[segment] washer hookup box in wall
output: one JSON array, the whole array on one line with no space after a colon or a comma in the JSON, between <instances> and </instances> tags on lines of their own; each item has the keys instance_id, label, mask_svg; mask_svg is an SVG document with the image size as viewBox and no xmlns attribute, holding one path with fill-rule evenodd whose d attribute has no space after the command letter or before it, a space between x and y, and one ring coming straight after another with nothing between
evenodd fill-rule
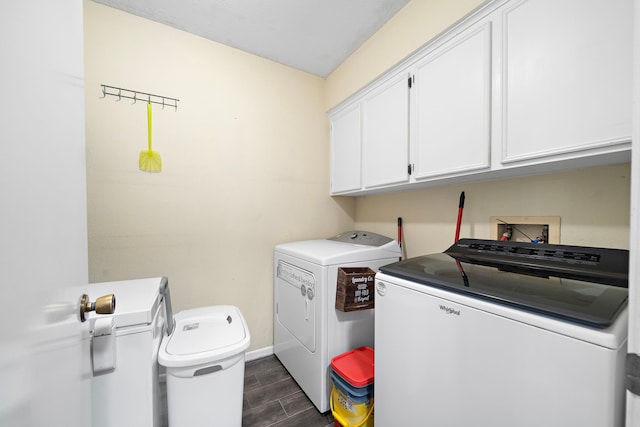
<instances>
[{"instance_id":1,"label":"washer hookup box in wall","mask_svg":"<svg viewBox=\"0 0 640 427\"><path fill-rule=\"evenodd\" d=\"M373 289L375 272L367 267L339 267L336 288L336 299L335 308L344 312L369 309L374 308L374 294Z\"/></svg>"}]
</instances>

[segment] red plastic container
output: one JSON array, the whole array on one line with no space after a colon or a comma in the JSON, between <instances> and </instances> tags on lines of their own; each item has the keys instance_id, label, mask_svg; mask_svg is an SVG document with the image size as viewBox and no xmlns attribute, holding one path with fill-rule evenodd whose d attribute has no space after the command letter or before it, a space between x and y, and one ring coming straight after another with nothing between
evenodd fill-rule
<instances>
[{"instance_id":1,"label":"red plastic container","mask_svg":"<svg viewBox=\"0 0 640 427\"><path fill-rule=\"evenodd\" d=\"M331 378L334 384L331 394L330 403L331 409L335 422L335 427L373 427L373 413L374 351L372 347L363 346L334 357L331 362Z\"/></svg>"},{"instance_id":2,"label":"red plastic container","mask_svg":"<svg viewBox=\"0 0 640 427\"><path fill-rule=\"evenodd\" d=\"M353 386L358 388L365 387L374 382L374 351L371 347L363 346L334 357L331 362L331 369L343 379Z\"/></svg>"}]
</instances>

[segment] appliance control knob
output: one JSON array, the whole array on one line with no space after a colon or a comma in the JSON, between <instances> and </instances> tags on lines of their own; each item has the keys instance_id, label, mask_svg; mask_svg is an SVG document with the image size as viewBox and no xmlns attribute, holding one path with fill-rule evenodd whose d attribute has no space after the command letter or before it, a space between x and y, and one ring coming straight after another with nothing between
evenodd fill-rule
<instances>
[{"instance_id":1,"label":"appliance control knob","mask_svg":"<svg viewBox=\"0 0 640 427\"><path fill-rule=\"evenodd\" d=\"M377 282L376 285L376 290L378 294L378 295L383 296L386 294L386 285L382 282Z\"/></svg>"}]
</instances>

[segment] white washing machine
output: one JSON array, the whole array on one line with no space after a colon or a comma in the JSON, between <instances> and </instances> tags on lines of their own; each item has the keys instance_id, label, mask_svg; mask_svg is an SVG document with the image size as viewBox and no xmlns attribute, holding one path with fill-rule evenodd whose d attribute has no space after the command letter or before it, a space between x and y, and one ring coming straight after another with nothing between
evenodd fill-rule
<instances>
[{"instance_id":1,"label":"white washing machine","mask_svg":"<svg viewBox=\"0 0 640 427\"><path fill-rule=\"evenodd\" d=\"M97 315L94 311L89 314L91 334L91 352L93 374L91 380L93 427L137 426L142 427L160 427L166 425L166 410L162 398L166 399L166 394L162 392L158 372L158 351L165 329L166 312L164 295L168 292L166 278L145 279L98 283L88 285L85 291L92 300L101 295L114 294L116 301L114 315ZM164 293L160 287L164 285Z\"/></svg>"},{"instance_id":2,"label":"white washing machine","mask_svg":"<svg viewBox=\"0 0 640 427\"><path fill-rule=\"evenodd\" d=\"M335 309L336 286L339 267L369 267L376 272L380 266L398 261L401 253L398 243L394 240L377 234L363 231L351 231L328 239L304 241L282 244L275 247L274 262L274 353L321 413L329 410L330 378L330 358L349 350L364 345L374 347L374 309L344 312Z\"/></svg>"},{"instance_id":3,"label":"white washing machine","mask_svg":"<svg viewBox=\"0 0 640 427\"><path fill-rule=\"evenodd\" d=\"M444 253L421 256L384 266L376 277L375 423L380 426L415 425L417 419L434 426L551 427L624 427L625 387L625 359L627 347L628 251L611 249L470 239L461 239Z\"/></svg>"}]
</instances>

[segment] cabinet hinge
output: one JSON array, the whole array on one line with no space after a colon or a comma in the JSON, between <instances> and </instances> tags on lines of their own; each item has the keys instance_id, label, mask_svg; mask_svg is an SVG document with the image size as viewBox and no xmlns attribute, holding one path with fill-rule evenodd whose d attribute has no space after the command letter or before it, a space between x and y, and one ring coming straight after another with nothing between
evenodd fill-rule
<instances>
[{"instance_id":1,"label":"cabinet hinge","mask_svg":"<svg viewBox=\"0 0 640 427\"><path fill-rule=\"evenodd\" d=\"M412 76L409 76L408 81L408 87L411 88L412 88L413 80Z\"/></svg>"},{"instance_id":2,"label":"cabinet hinge","mask_svg":"<svg viewBox=\"0 0 640 427\"><path fill-rule=\"evenodd\" d=\"M410 163L408 166L408 175L411 175L412 173L412 166Z\"/></svg>"}]
</instances>

